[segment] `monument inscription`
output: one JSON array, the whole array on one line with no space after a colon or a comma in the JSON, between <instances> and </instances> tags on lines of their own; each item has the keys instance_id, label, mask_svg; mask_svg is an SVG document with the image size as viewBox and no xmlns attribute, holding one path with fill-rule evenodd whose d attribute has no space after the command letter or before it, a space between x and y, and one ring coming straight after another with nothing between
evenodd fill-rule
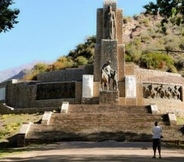
<instances>
[{"instance_id":1,"label":"monument inscription","mask_svg":"<svg viewBox=\"0 0 184 162\"><path fill-rule=\"evenodd\" d=\"M127 98L135 98L136 96L136 77L132 75L128 75L130 76L125 76L125 93Z\"/></svg>"},{"instance_id":2,"label":"monument inscription","mask_svg":"<svg viewBox=\"0 0 184 162\"><path fill-rule=\"evenodd\" d=\"M75 82L71 82L69 83L55 83L41 84L37 84L37 89L36 98L37 100L52 99L69 98L75 98Z\"/></svg>"},{"instance_id":3,"label":"monument inscription","mask_svg":"<svg viewBox=\"0 0 184 162\"><path fill-rule=\"evenodd\" d=\"M93 96L93 75L83 75L83 82L82 93L82 97L85 98L92 98Z\"/></svg>"}]
</instances>

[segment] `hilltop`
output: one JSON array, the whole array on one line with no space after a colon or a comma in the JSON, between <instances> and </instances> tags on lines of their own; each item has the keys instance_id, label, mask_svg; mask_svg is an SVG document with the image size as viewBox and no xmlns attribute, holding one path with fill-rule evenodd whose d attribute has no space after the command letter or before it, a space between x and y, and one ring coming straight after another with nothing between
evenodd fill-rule
<instances>
[{"instance_id":1,"label":"hilltop","mask_svg":"<svg viewBox=\"0 0 184 162\"><path fill-rule=\"evenodd\" d=\"M123 29L124 33L125 54L125 58L126 62L133 62L138 65L142 68L158 70L177 73L184 75L184 29L184 24L177 25L172 23L172 20L168 20L168 22L161 26L161 20L164 18L159 15L151 15L142 13L131 17L124 17L123 21L124 25ZM81 65L92 64L93 60L96 37L92 36L86 39L84 43L78 44L75 49L71 50L66 56L62 56L55 61L54 63L47 66L40 64L30 73L24 78L31 78L36 79L36 75L41 72L58 70L63 69L77 67Z\"/></svg>"},{"instance_id":2,"label":"hilltop","mask_svg":"<svg viewBox=\"0 0 184 162\"><path fill-rule=\"evenodd\" d=\"M142 13L131 17L124 17L123 21L124 25L123 29L124 33L125 54L125 58L126 62L133 62L138 65L142 68L158 70L170 72L179 73L184 76L184 28L184 24L177 25L172 23L172 19L165 23L163 27L160 22L164 18L159 15L151 15ZM77 67L81 65L92 64L93 60L96 37L92 36L86 39L85 42L79 44L66 55L59 58L54 62L50 64L40 63L35 64L30 72L23 76L24 79L36 79L37 74L41 72L58 70L63 69ZM13 74L16 75L18 72L17 72ZM23 70L21 68L19 72ZM13 76L12 74L9 78Z\"/></svg>"}]
</instances>

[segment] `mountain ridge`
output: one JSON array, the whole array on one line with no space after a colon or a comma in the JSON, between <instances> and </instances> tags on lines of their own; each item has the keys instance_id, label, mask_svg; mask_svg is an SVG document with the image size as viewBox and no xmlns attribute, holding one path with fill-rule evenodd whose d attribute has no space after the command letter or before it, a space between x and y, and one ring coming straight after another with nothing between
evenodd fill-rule
<instances>
[{"instance_id":1,"label":"mountain ridge","mask_svg":"<svg viewBox=\"0 0 184 162\"><path fill-rule=\"evenodd\" d=\"M51 62L47 61L40 61L36 60L38 61L34 61L24 64L20 65L20 66L9 68L5 70L0 71L0 83L7 80L12 79L20 79L29 71L38 63L44 63L48 64Z\"/></svg>"}]
</instances>

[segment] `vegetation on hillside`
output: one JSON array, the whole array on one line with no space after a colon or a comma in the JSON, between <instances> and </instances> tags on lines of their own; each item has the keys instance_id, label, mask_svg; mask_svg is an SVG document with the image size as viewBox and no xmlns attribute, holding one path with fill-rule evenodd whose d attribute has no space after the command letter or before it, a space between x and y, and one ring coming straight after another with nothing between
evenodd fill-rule
<instances>
[{"instance_id":1,"label":"vegetation on hillside","mask_svg":"<svg viewBox=\"0 0 184 162\"><path fill-rule=\"evenodd\" d=\"M156 16L147 14L143 13L145 14L136 15L132 18L125 18L125 34L127 29L129 30L126 36L126 61L130 61L134 62L142 67L150 69L159 69L163 71L173 72L177 72L184 75L184 50L183 45L184 37L184 24L180 24L179 26L175 24L175 26L170 20L162 26L161 22L163 18L159 15Z\"/></svg>"},{"instance_id":2,"label":"vegetation on hillside","mask_svg":"<svg viewBox=\"0 0 184 162\"><path fill-rule=\"evenodd\" d=\"M134 15L134 17L124 17L124 23L125 57L126 62L133 62L143 68L160 70L170 72L177 72L184 75L184 29L184 24L176 25L172 24L172 22L165 23L163 27L160 22L164 17L145 14L141 14L139 15ZM76 49L70 51L68 55L62 56L53 63L54 64L49 65L41 63L34 66L31 72L26 75L23 79L36 79L37 73L44 72L64 69L69 68L77 67L81 65L92 64L93 62L94 51L94 47L96 42L96 36L88 37L85 42L80 44L76 46Z\"/></svg>"},{"instance_id":3,"label":"vegetation on hillside","mask_svg":"<svg viewBox=\"0 0 184 162\"><path fill-rule=\"evenodd\" d=\"M138 15L134 15L133 17L124 17L124 32L125 54L125 62L133 62L143 68L159 70L170 72L180 73L184 77L184 15L183 3L184 5L184 0L157 0L156 3L151 2L143 7L147 10L145 12ZM84 43L77 44L76 49L69 52L67 56L62 56L51 65L42 64L38 64L33 68L31 72L26 75L24 79L36 79L37 73L64 69L69 68L77 67L81 65L92 64L93 62L94 50L96 39L95 35L86 39Z\"/></svg>"},{"instance_id":4,"label":"vegetation on hillside","mask_svg":"<svg viewBox=\"0 0 184 162\"><path fill-rule=\"evenodd\" d=\"M142 6L146 9L146 13L153 15L157 15L158 14L162 16L163 18L161 22L161 23L164 27L164 23L167 23L169 20L174 24L180 25L182 23L183 25L184 21L184 7L183 9L184 4L184 0L157 0L156 3L152 2L148 2L150 3L144 6Z\"/></svg>"},{"instance_id":5,"label":"vegetation on hillside","mask_svg":"<svg viewBox=\"0 0 184 162\"><path fill-rule=\"evenodd\" d=\"M28 80L34 80L36 79L38 74L42 72L46 72L58 70L63 70L67 68L74 68L78 67L82 65L91 64L93 63L94 50L96 39L96 37L95 36L91 36L86 39L85 42L80 44L76 46L76 49L70 51L68 55L64 56L62 56L56 60L53 64L47 65L49 64L40 63L36 64L30 72L25 75L23 79Z\"/></svg>"}]
</instances>

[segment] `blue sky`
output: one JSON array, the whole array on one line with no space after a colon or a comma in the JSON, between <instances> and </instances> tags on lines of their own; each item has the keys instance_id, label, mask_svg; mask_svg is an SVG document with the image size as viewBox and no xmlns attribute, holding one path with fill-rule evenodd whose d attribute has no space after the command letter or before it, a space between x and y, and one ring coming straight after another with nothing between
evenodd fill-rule
<instances>
[{"instance_id":1,"label":"blue sky","mask_svg":"<svg viewBox=\"0 0 184 162\"><path fill-rule=\"evenodd\" d=\"M14 8L18 8L20 12L18 19L19 23L15 25L13 29L8 32L4 33L0 33L0 71L26 64L36 60L45 61L54 61L63 55L67 55L69 51L74 49L80 43L84 43L85 39L89 36L96 35L96 14L97 8L102 8L104 0L14 0L15 4L10 7ZM151 1L155 2L155 0L117 0L117 7L123 9L123 16L132 16L138 14L144 10L142 6L149 3Z\"/></svg>"}]
</instances>

